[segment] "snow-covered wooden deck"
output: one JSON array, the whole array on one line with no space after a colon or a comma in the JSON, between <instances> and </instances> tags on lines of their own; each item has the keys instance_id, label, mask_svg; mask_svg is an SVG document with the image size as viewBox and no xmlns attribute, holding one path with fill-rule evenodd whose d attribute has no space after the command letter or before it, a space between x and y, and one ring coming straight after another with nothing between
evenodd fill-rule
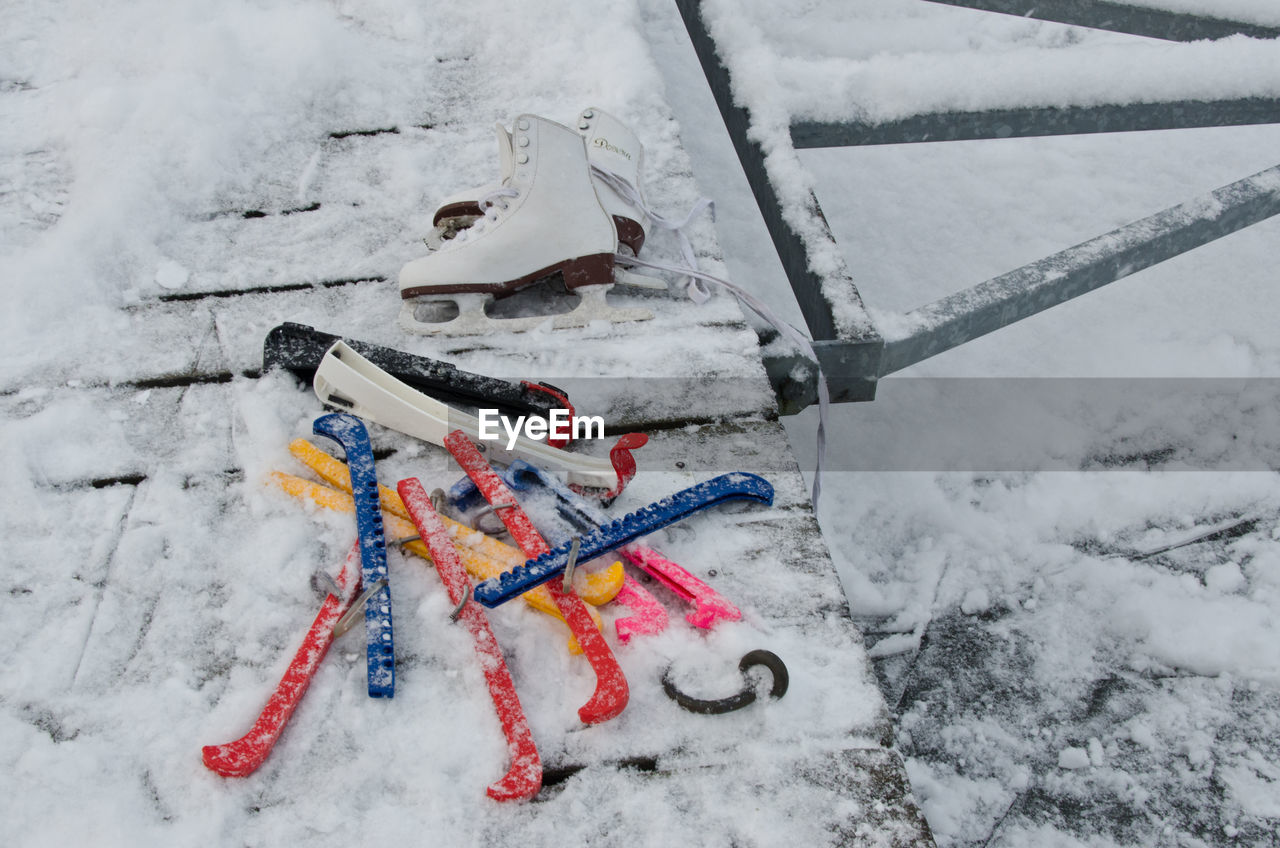
<instances>
[{"instance_id":1,"label":"snow-covered wooden deck","mask_svg":"<svg viewBox=\"0 0 1280 848\"><path fill-rule=\"evenodd\" d=\"M5 131L3 155L17 188L3 196L8 244L25 279L48 271L48 286L11 312L0 404L6 447L0 739L14 844L406 844L634 845L932 844L892 745L892 726L775 409L753 331L727 295L698 307L674 294L620 296L655 312L646 324L449 339L407 336L397 326L396 271L419 247L436 200L493 174L491 124L527 110L568 122L588 100L630 120L647 147L646 191L657 208L688 207L698 193L634 9L559 8L552 26L539 11L397 7L398 19L302 9L284 2L268 11L221 7L221 42L183 13L151 8L147 43L99 47L74 68L63 49L83 27L29 20L52 65L3 88L0 109L24 120L25 135ZM295 321L501 377L542 379L567 389L580 412L605 416L611 433L648 432L636 479L611 510L619 515L720 472L744 470L765 476L778 492L772 507L722 507L667 530L650 541L739 605L745 619L704 633L685 624L680 600L651 586L672 615L667 632L614 647L631 684L631 704L619 719L587 729L575 717L593 682L585 661L564 651L564 628L513 604L491 613L546 766L543 792L530 804L499 806L483 793L505 768L505 750L466 634L446 621L451 604L422 561L391 553L399 690L390 702L367 699L359 631L336 644L269 760L248 779L220 779L200 763L200 746L239 737L259 713L317 608L309 576L340 561L355 531L351 518L306 508L266 484L271 469L303 473L286 448L323 410L313 394L286 372L261 373L262 339L280 321ZM665 697L658 679L668 666L689 693L710 697L738 688L737 658L755 647L775 651L789 666L789 693L724 717L686 714ZM419 475L430 488L458 479L444 450L371 426L382 482ZM703 221L691 231L702 262L720 269L712 227ZM122 33L142 21L133 13L97 25ZM104 114L123 139L89 138ZM675 245L654 234L652 251L674 258Z\"/></svg>"}]
</instances>

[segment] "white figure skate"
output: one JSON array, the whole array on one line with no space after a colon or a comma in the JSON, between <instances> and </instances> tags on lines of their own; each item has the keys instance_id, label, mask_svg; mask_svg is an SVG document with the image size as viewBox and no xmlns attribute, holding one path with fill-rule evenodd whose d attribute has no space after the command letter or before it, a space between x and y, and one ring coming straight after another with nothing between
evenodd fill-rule
<instances>
[{"instance_id":1,"label":"white figure skate","mask_svg":"<svg viewBox=\"0 0 1280 848\"><path fill-rule=\"evenodd\" d=\"M604 298L614 282L614 260L618 243L613 221L597 196L588 168L584 139L572 129L528 113L517 118L511 134L498 133L500 152L505 148L502 182L479 198L481 216L436 251L408 263L400 272L399 285L402 298L401 325L410 332L443 333L456 335L486 333L495 329L528 330L551 321L554 328L584 326L596 320L619 322L652 319L648 309L614 309ZM557 272L561 275L566 289L582 297L579 306L568 314L492 320L484 309L494 298L509 295Z\"/></svg>"},{"instance_id":2,"label":"white figure skate","mask_svg":"<svg viewBox=\"0 0 1280 848\"><path fill-rule=\"evenodd\" d=\"M500 176L495 182L456 193L444 199L433 213L433 228L423 240L431 250L437 250L463 230L469 227L485 214L486 208L481 203L510 179L513 167L512 134L502 123L496 123L494 127L499 152Z\"/></svg>"},{"instance_id":3,"label":"white figure skate","mask_svg":"<svg viewBox=\"0 0 1280 848\"><path fill-rule=\"evenodd\" d=\"M586 143L587 159L602 206L612 215L621 249L637 256L649 232L650 222L640 187L640 175L643 169L643 147L633 131L615 117L595 107L589 107L579 115L576 126ZM499 122L495 127L500 159L500 178L498 182L456 193L442 201L433 214L433 229L424 240L431 249L438 249L462 230L470 226L485 212L484 200L510 176L512 160L512 133Z\"/></svg>"},{"instance_id":4,"label":"white figure skate","mask_svg":"<svg viewBox=\"0 0 1280 848\"><path fill-rule=\"evenodd\" d=\"M617 234L620 255L637 256L647 237L652 223L649 210L640 188L644 149L636 135L617 118L595 107L588 107L578 116L577 128L586 143L588 164L594 187L604 209L610 214ZM667 284L661 280L616 266L614 279L617 284L644 288L666 290Z\"/></svg>"},{"instance_id":5,"label":"white figure skate","mask_svg":"<svg viewBox=\"0 0 1280 848\"><path fill-rule=\"evenodd\" d=\"M589 165L600 203L611 215L618 235L619 247L637 256L647 237L651 223L640 187L640 175L643 169L644 148L634 133L616 117L591 106L579 115L577 128L585 140Z\"/></svg>"}]
</instances>

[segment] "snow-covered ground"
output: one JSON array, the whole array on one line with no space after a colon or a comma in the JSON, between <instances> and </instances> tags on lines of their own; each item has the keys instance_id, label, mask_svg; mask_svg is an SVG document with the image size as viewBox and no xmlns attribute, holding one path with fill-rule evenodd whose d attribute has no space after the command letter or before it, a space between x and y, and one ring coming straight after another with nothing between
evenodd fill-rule
<instances>
[{"instance_id":1,"label":"snow-covered ground","mask_svg":"<svg viewBox=\"0 0 1280 848\"><path fill-rule=\"evenodd\" d=\"M837 407L829 424L828 474L820 517L898 722L899 745L940 845L1268 845L1280 842L1280 649L1275 625L1280 608L1280 507L1276 258L1280 224L1275 218L885 379L874 403ZM802 151L798 156L869 310L884 317L920 305L1280 162L1280 125L1094 136ZM1276 45L1237 38L1214 44L1178 45L905 0L807 5L803 15L758 3L727 26L741 41L747 80L770 106L764 125L787 115L889 118L936 109L1276 94ZM800 321L796 308L771 283L783 277L742 180L720 171L721 235L731 273ZM1188 2L1145 4L1277 23L1275 5ZM813 461L813 410L788 423L803 466ZM733 154L718 133L690 144L697 168ZM687 115L710 108L710 95L698 91L677 102ZM1138 555L1215 531L1219 535L1148 558ZM1216 70L1254 60L1257 72L1215 78Z\"/></svg>"},{"instance_id":2,"label":"snow-covered ground","mask_svg":"<svg viewBox=\"0 0 1280 848\"><path fill-rule=\"evenodd\" d=\"M252 714L313 602L297 592L318 559L347 540L347 523L318 514L300 525L291 505L246 484L315 413L283 378L161 390L114 385L140 375L237 372L252 364L265 317L246 304L156 300L182 291L308 281L389 272L421 234L422 204L491 174L490 122L526 109L566 120L587 102L614 107L634 121L652 155L649 197L664 208L687 208L699 189L719 201L717 232L730 277L800 320L672 5L664 0L583 5L543 2L504 18L502 3L321 2L48 4L10 2L0 43L0 260L11 305L0 317L5 453L0 789L17 843L115 845L350 840L353 803L379 841L416 842L429 824L440 838L499 839L502 819L480 835L462 811L439 808L439 789L484 783L503 754L495 737L476 754L477 717L450 713L451 688L410 689L396 704L443 722L414 735L391 734L352 682L362 673L350 651L328 664L295 724L293 755L246 801L199 769L194 747ZM1265 845L1280 842L1280 510L1276 256L1280 222L1272 220L884 380L877 401L834 410L821 519L854 613L867 634L912 779L940 845ZM805 194L810 177L867 306L882 313L908 309L1260 169L1280 160L1280 127L804 152L790 189ZM778 113L840 114L835 98L859 99L873 118L931 109L1159 96L1277 94L1277 46L1240 39L1180 46L903 0L744 5L761 28L759 85L779 92ZM530 683L536 735L565 740L557 754L625 758L670 731L696 742L702 730L647 691L624 746L595 731L566 730L558 680ZM636 799L630 813L654 819L654 842L688 838L688 809L706 809L711 830L797 839L786 824L756 818L751 787L733 782L718 809L660 789ZM467 648L435 586L405 584L400 597L425 629L405 643L421 658ZM724 351L654 350L625 329L598 344L706 367L748 385L749 333L728 334ZM300 294L295 319L344 313L369 335L386 301L375 285ZM592 357L541 337L542 351L459 352L476 370L518 373L569 356L582 368ZM520 812L498 814L548 845L607 838L586 797L572 826ZM1144 0L1144 4L1280 23L1272 0ZM839 691L784 702L798 753L817 712L848 709ZM159 457L147 486L66 487L87 472L125 475ZM243 211L301 209L322 195L327 207L314 215L269 215L254 243L236 229ZM392 126L416 143L382 146L378 136L322 141L326 132ZM812 465L813 411L787 423L803 467ZM647 675L687 646L675 639L629 657ZM413 789L422 807L378 818L380 798ZM447 123L474 143L442 149L424 124ZM710 740L728 750L756 728L749 717ZM433 669L458 687L479 683L471 667ZM830 813L796 788L796 815ZM754 631L734 630L712 645L737 650ZM1218 536L1148 557L1138 555L1216 530ZM748 743L736 760L775 771ZM559 658L559 634L545 634L536 649ZM225 566L216 580L204 573L213 548ZM684 538L689 553L733 557ZM636 789L622 776L599 791ZM804 634L779 635L801 653ZM466 73L477 54L487 75Z\"/></svg>"}]
</instances>

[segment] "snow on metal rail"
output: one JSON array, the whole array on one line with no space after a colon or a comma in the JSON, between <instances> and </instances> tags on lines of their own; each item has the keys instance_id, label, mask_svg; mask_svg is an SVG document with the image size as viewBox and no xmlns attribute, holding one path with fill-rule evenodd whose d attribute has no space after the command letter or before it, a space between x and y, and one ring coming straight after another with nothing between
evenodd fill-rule
<instances>
[{"instance_id":1,"label":"snow on metal rail","mask_svg":"<svg viewBox=\"0 0 1280 848\"><path fill-rule=\"evenodd\" d=\"M1280 98L1250 97L1207 101L1191 100L1082 106L1014 108L967 112L949 112L915 115L894 121L876 122L854 121L831 122L799 121L791 123L790 136L796 150L827 147L875 145L1067 135L1249 125L1280 123Z\"/></svg>"},{"instance_id":2,"label":"snow on metal rail","mask_svg":"<svg viewBox=\"0 0 1280 848\"><path fill-rule=\"evenodd\" d=\"M1174 11L1107 0L927 0L935 3L1012 15L1175 41L1192 41L1223 38L1239 34L1259 38L1274 38L1280 36L1280 28L1253 24L1204 15Z\"/></svg>"}]
</instances>

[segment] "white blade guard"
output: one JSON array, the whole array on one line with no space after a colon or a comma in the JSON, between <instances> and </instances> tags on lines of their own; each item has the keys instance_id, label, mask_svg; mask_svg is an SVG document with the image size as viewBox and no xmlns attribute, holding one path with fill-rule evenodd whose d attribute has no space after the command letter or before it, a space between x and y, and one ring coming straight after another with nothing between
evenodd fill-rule
<instances>
[{"instance_id":1,"label":"white blade guard","mask_svg":"<svg viewBox=\"0 0 1280 848\"><path fill-rule=\"evenodd\" d=\"M518 436L512 449L507 449L505 439L480 439L480 421L474 416L451 407L418 391L384 371L343 342L339 341L328 349L317 368L313 382L314 391L322 403L442 447L448 433L459 429L480 446L489 459L505 465L516 459L521 459L550 470L566 474L569 483L581 487L610 490L610 496L616 496L636 470L629 450L640 447L648 439L640 434L629 434L622 437L606 459L570 453L524 436Z\"/></svg>"}]
</instances>

